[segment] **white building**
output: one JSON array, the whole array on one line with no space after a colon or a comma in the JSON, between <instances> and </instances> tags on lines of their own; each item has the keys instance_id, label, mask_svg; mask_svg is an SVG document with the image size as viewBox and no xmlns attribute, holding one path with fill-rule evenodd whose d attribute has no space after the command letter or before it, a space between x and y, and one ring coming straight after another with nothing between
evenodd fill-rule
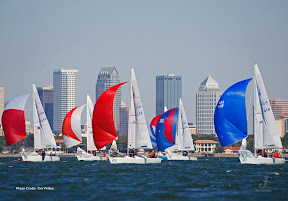
<instances>
[{"instance_id":1,"label":"white building","mask_svg":"<svg viewBox=\"0 0 288 201\"><path fill-rule=\"evenodd\" d=\"M217 82L209 75L201 84L196 95L196 130L197 134L217 134L215 133L214 124L214 114L215 108L220 98L220 89Z\"/></svg>"},{"instance_id":2,"label":"white building","mask_svg":"<svg viewBox=\"0 0 288 201\"><path fill-rule=\"evenodd\" d=\"M59 70L54 70L53 75L53 82L54 90L53 97L54 95L53 106L53 130L56 132L61 132L62 128L62 124L65 117L68 112L72 109L77 106L78 102L78 70L74 70L63 69Z\"/></svg>"}]
</instances>

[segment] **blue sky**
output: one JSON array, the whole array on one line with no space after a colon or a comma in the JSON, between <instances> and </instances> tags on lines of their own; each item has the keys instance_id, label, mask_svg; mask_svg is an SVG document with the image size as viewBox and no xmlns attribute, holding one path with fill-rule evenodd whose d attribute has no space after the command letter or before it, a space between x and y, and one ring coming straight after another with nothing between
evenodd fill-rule
<instances>
[{"instance_id":1,"label":"blue sky","mask_svg":"<svg viewBox=\"0 0 288 201\"><path fill-rule=\"evenodd\" d=\"M5 86L5 100L9 100L19 95L32 92L32 82L41 87L46 82L52 82L52 74L54 69L65 68L79 69L79 104L84 104L87 92L95 102L95 86L98 73L103 66L115 66L120 74L121 81L128 81L130 77L130 66L134 67L147 120L155 116L155 79L156 75L172 73L183 76L183 101L189 121L195 122L195 94L201 82L210 74L219 84L223 91L236 82L253 76L253 62L257 62L261 71L268 94L271 99L279 95L279 98L288 99L287 81L288 67L288 1L248 0L237 1L223 0L216 1L160 0L137 1L133 0L111 1L76 1L72 0L50 1L16 1L0 0L0 66L1 70L0 79L0 86ZM128 103L128 85L122 89L124 102Z\"/></svg>"}]
</instances>

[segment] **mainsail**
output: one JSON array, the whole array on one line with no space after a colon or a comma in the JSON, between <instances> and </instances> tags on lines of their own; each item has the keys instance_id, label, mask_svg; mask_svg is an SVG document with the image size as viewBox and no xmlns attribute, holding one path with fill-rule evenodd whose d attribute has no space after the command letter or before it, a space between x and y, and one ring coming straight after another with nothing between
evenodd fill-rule
<instances>
[{"instance_id":1,"label":"mainsail","mask_svg":"<svg viewBox=\"0 0 288 201\"><path fill-rule=\"evenodd\" d=\"M76 107L69 112L67 114L63 122L62 129L63 139L66 147L69 148L81 143L82 142L81 131L81 114L85 106L86 105L82 105Z\"/></svg>"},{"instance_id":2,"label":"mainsail","mask_svg":"<svg viewBox=\"0 0 288 201\"><path fill-rule=\"evenodd\" d=\"M177 135L178 143L176 139L176 141L178 148L179 151L194 151L195 149L194 150L193 140L190 133L187 119L184 108L181 98L179 100L179 108L178 127L178 131Z\"/></svg>"},{"instance_id":3,"label":"mainsail","mask_svg":"<svg viewBox=\"0 0 288 201\"><path fill-rule=\"evenodd\" d=\"M86 118L87 122L87 150L88 150L92 151L97 150L96 146L95 146L93 138L92 125L93 106L93 104L91 100L89 95L87 93L87 111L86 116L87 114L87 120Z\"/></svg>"},{"instance_id":4,"label":"mainsail","mask_svg":"<svg viewBox=\"0 0 288 201\"><path fill-rule=\"evenodd\" d=\"M37 140L34 140L34 148L37 149L51 148L56 147L56 142L49 123L42 105L39 96L38 92L35 85L33 83L33 109L34 129L34 136Z\"/></svg>"},{"instance_id":5,"label":"mainsail","mask_svg":"<svg viewBox=\"0 0 288 201\"><path fill-rule=\"evenodd\" d=\"M265 89L264 83L257 64L255 64L254 69L254 76L255 82L254 87L254 128L255 148L257 149L280 148L282 148L282 144L280 138L276 125L274 116L272 111L267 93Z\"/></svg>"},{"instance_id":6,"label":"mainsail","mask_svg":"<svg viewBox=\"0 0 288 201\"><path fill-rule=\"evenodd\" d=\"M16 143L25 137L26 137L25 121L25 117L24 112L26 102L30 95L31 94L27 94L25 95L19 96L11 100L6 106L4 111L2 115L2 124L5 137L7 145L12 145Z\"/></svg>"},{"instance_id":7,"label":"mainsail","mask_svg":"<svg viewBox=\"0 0 288 201\"><path fill-rule=\"evenodd\" d=\"M215 130L218 136L220 142L222 146L226 146L232 144L241 140L247 137L247 120L246 116L245 95L247 86L251 79L246 79L235 84L228 88L221 97L215 109L214 120Z\"/></svg>"},{"instance_id":8,"label":"mainsail","mask_svg":"<svg viewBox=\"0 0 288 201\"><path fill-rule=\"evenodd\" d=\"M178 112L179 111L178 108L173 108L162 114L158 123L156 135L156 140L158 148L159 151L163 151L167 148L172 146L175 145L176 133L177 128Z\"/></svg>"},{"instance_id":9,"label":"mainsail","mask_svg":"<svg viewBox=\"0 0 288 201\"><path fill-rule=\"evenodd\" d=\"M113 116L113 103L115 95L117 91L120 86L126 83L127 82L124 82L116 85L106 90L98 99L95 105L93 114L92 123L94 142L98 150L109 144L111 142L115 140L116 140L117 134L115 127Z\"/></svg>"},{"instance_id":10,"label":"mainsail","mask_svg":"<svg viewBox=\"0 0 288 201\"><path fill-rule=\"evenodd\" d=\"M131 148L145 148L152 149L152 146L147 125L141 100L137 82L136 78L133 67L132 69L131 67L131 71L130 92L129 112L128 137L128 149Z\"/></svg>"}]
</instances>

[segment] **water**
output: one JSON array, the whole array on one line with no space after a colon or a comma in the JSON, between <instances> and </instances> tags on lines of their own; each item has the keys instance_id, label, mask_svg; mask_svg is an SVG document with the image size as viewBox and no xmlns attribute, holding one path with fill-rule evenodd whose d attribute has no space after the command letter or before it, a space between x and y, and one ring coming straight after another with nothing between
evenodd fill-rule
<instances>
[{"instance_id":1,"label":"water","mask_svg":"<svg viewBox=\"0 0 288 201\"><path fill-rule=\"evenodd\" d=\"M61 158L61 162L31 163L22 162L19 158L0 158L0 200L94 200L196 200L288 200L288 164L282 165L240 165L238 158L201 158L197 161L164 161L160 164L136 165L129 165L125 164L117 165L112 165L107 162L79 162L74 158ZM16 187L28 187L29 190L16 190ZM41 189L36 187L50 187L50 189Z\"/></svg>"}]
</instances>

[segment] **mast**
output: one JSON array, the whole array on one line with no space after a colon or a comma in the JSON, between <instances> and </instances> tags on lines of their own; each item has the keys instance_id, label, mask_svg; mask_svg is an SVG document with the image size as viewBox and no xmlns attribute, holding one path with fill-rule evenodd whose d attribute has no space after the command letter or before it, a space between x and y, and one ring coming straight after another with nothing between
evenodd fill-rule
<instances>
[{"instance_id":1,"label":"mast","mask_svg":"<svg viewBox=\"0 0 288 201\"><path fill-rule=\"evenodd\" d=\"M255 123L256 119L255 117L256 113L256 99L257 95L256 92L257 94L256 86L257 88L256 84L255 69L254 70L254 78L253 76L254 80L253 85L254 94L253 115L253 124L254 140L254 155L256 155L256 121Z\"/></svg>"}]
</instances>

